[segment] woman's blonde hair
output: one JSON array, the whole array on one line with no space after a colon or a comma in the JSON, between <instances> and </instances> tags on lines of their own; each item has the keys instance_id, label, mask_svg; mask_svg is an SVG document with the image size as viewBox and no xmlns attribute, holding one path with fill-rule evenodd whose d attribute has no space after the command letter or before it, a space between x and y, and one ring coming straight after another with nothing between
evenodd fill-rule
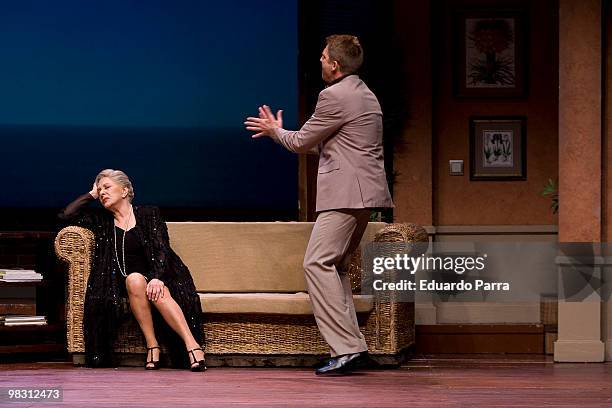
<instances>
[{"instance_id":1,"label":"woman's blonde hair","mask_svg":"<svg viewBox=\"0 0 612 408\"><path fill-rule=\"evenodd\" d=\"M130 203L131 203L134 197L134 192L132 184L128 176L124 172L120 170L110 169L103 169L96 177L95 182L96 186L101 178L109 178L120 185L128 190L127 197Z\"/></svg>"}]
</instances>

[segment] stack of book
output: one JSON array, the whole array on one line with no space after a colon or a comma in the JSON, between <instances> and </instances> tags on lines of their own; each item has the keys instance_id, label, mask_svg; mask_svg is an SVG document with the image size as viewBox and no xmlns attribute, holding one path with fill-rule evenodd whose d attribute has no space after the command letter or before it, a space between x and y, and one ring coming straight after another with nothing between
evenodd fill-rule
<instances>
[{"instance_id":1,"label":"stack of book","mask_svg":"<svg viewBox=\"0 0 612 408\"><path fill-rule=\"evenodd\" d=\"M7 284L5 285L0 285L0 325L8 326L43 325L47 324L45 316L37 316L36 305L36 286L31 287L20 285L15 286ZM15 269L0 269L0 282L40 282L43 276L33 270Z\"/></svg>"},{"instance_id":2,"label":"stack of book","mask_svg":"<svg viewBox=\"0 0 612 408\"><path fill-rule=\"evenodd\" d=\"M5 316L0 316L0 323L5 324L3 325L9 327L16 326L31 326L29 325L38 326L47 325L46 316L26 315L7 315Z\"/></svg>"},{"instance_id":3,"label":"stack of book","mask_svg":"<svg viewBox=\"0 0 612 408\"><path fill-rule=\"evenodd\" d=\"M43 276L39 273L33 270L17 269L0 269L0 282L38 282L42 280Z\"/></svg>"}]
</instances>

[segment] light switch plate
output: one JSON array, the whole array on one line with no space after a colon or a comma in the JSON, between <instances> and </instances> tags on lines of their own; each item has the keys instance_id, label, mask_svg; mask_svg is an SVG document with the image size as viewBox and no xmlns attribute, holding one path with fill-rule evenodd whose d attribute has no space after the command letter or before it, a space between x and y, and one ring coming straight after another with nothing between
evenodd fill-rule
<instances>
[{"instance_id":1,"label":"light switch plate","mask_svg":"<svg viewBox=\"0 0 612 408\"><path fill-rule=\"evenodd\" d=\"M449 160L449 167L450 175L453 176L460 176L464 174L463 169L463 160Z\"/></svg>"}]
</instances>

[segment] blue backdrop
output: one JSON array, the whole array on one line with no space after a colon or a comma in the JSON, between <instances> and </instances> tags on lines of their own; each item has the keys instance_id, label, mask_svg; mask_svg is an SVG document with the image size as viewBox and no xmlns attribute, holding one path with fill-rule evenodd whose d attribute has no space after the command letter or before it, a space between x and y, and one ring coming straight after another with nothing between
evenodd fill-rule
<instances>
[{"instance_id":1,"label":"blue backdrop","mask_svg":"<svg viewBox=\"0 0 612 408\"><path fill-rule=\"evenodd\" d=\"M189 0L88 0L23 0L18 2L3 2L0 18L0 48L3 54L0 81L0 138L2 153L0 160L3 182L0 207L61 207L76 195L88 191L97 172L104 168L121 168L132 178L136 192L136 202L178 207L275 208L297 208L296 158L268 140L252 140L241 124L262 102L285 110L286 127L295 127L297 110L297 0L278 2L231 0L220 2Z\"/></svg>"}]
</instances>

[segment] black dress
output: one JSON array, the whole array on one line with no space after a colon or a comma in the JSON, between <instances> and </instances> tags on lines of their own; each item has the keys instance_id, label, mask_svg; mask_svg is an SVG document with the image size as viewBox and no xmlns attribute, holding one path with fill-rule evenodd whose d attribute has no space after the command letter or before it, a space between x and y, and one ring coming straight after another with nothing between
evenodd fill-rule
<instances>
[{"instance_id":1,"label":"black dress","mask_svg":"<svg viewBox=\"0 0 612 408\"><path fill-rule=\"evenodd\" d=\"M92 268L87 284L85 299L83 324L86 358L86 365L94 367L113 366L112 351L118 328L131 314L124 306L126 297L125 280L118 267L115 255L115 228L113 215L107 210L100 208L85 208L86 204L95 199L88 193L79 197L71 203L59 214L59 218L70 225L77 225L91 230L95 236L95 244ZM127 234L134 234L137 242L142 246L148 271L139 271L149 280L156 278L163 282L183 312L190 329L197 343L203 345L202 317L201 304L189 271L175 252L170 247L166 224L161 218L157 207L133 206L137 227L126 233L126 245L128 241ZM177 367L189 367L189 361L183 341L165 322L153 306L154 323L156 335L160 343L168 346L171 365ZM117 229L117 252L121 254L120 248L123 230ZM128 252L126 252L126 263L130 272Z\"/></svg>"},{"instance_id":2,"label":"black dress","mask_svg":"<svg viewBox=\"0 0 612 408\"><path fill-rule=\"evenodd\" d=\"M148 282L151 279L148 275L152 269L150 262L146 257L144 245L141 239L142 235L139 230L140 227L137 225L126 231L118 226L115 226L115 231L114 242L116 243L114 247L116 258L118 257L118 262L121 269L128 275L131 273L139 273L143 275ZM125 236L125 245L123 242Z\"/></svg>"}]
</instances>

